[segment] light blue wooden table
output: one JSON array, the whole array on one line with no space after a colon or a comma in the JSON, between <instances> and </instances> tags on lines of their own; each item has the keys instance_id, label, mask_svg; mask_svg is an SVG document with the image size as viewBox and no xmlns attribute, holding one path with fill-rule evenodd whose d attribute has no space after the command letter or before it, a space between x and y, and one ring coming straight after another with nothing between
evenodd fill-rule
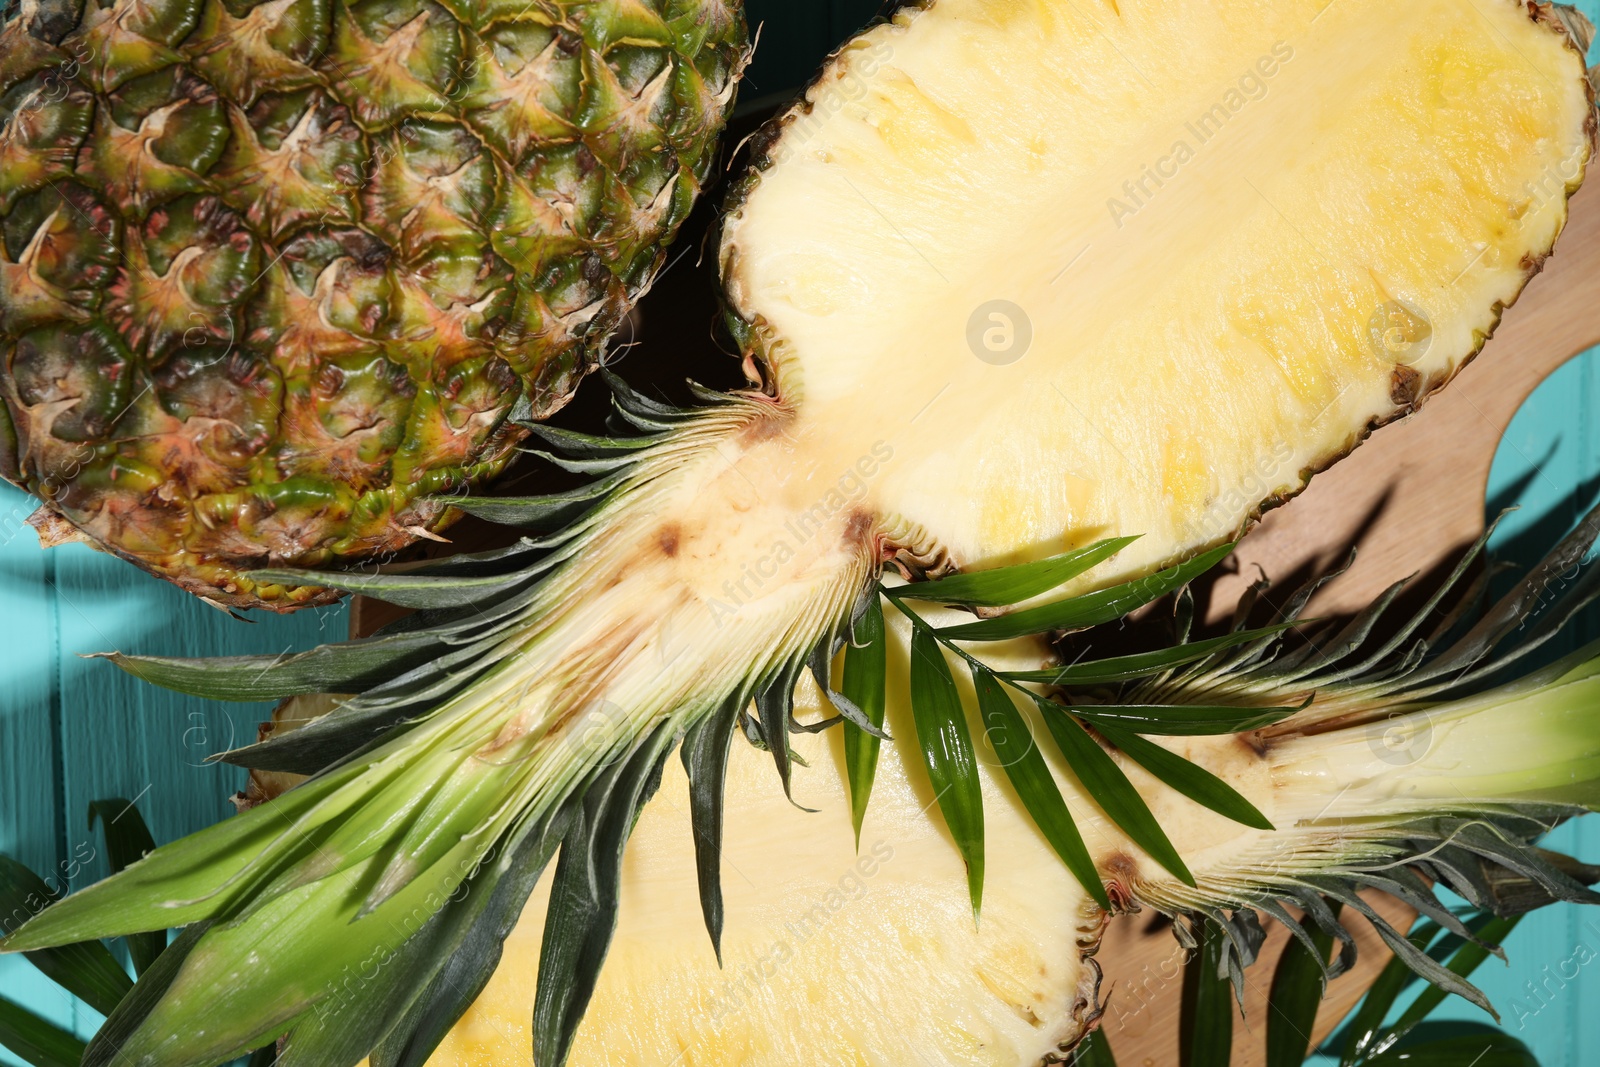
<instances>
[{"instance_id":1,"label":"light blue wooden table","mask_svg":"<svg viewBox=\"0 0 1600 1067\"><path fill-rule=\"evenodd\" d=\"M158 841L171 840L222 818L232 810L226 798L243 784L241 771L205 763L205 755L250 739L270 706L207 703L141 685L103 662L80 659L78 653L114 649L192 656L292 651L344 636L348 624L343 606L241 623L119 562L75 544L43 552L24 520L33 506L24 494L0 484L0 848L44 873L71 874L74 889L107 873L86 814L90 800L114 796L136 799ZM1475 978L1504 1014L1506 1028L1534 1047L1545 1067L1600 1067L1600 910L1559 906L1525 920L1508 946L1509 966L1490 961ZM1502 540L1553 509L1573 507L1563 496L1573 487L1600 478L1600 349L1563 366L1527 403L1508 432L1490 482L1491 499L1519 480L1533 457L1543 471L1522 494L1523 510L1504 525ZM766 23L763 52L752 74L751 96L780 91L804 78L824 52L876 9L875 0L832 0L811 5L773 0L750 6ZM100 1018L47 983L22 959L0 956L0 992L89 1036ZM1558 829L1550 846L1600 861L1600 816ZM1442 1017L1482 1020L1478 1010L1458 1001L1441 1012ZM1577 636L1586 641L1600 637L1600 618L1589 618ZM1578 6L1600 22L1600 0L1579 0ZM0 1051L0 1063L19 1063Z\"/></svg>"}]
</instances>

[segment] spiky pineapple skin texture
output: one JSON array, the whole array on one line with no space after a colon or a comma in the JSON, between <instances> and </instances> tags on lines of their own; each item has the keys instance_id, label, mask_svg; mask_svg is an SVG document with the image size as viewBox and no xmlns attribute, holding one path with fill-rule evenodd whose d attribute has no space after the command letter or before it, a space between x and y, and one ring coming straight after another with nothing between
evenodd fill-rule
<instances>
[{"instance_id":1,"label":"spiky pineapple skin texture","mask_svg":"<svg viewBox=\"0 0 1600 1067\"><path fill-rule=\"evenodd\" d=\"M241 572L267 565L321 566L392 553L448 524L451 498L501 470L520 435L506 420L518 403L536 418L560 408L654 272L707 175L748 49L738 0L555 0L433 3L426 0L85 0L25 0L0 29L0 475L44 499L51 538L77 534L220 604L288 610L330 597L324 590L255 584Z\"/></svg>"}]
</instances>

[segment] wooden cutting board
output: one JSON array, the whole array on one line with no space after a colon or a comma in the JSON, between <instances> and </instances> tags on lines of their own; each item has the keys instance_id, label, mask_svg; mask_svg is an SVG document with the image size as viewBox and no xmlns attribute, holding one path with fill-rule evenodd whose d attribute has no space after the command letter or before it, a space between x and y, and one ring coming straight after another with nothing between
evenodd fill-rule
<instances>
[{"instance_id":1,"label":"wooden cutting board","mask_svg":"<svg viewBox=\"0 0 1600 1067\"><path fill-rule=\"evenodd\" d=\"M1299 497L1268 515L1237 552L1240 575L1218 581L1211 603L1222 612L1258 571L1283 578L1311 564L1323 569L1341 560L1351 544L1360 548L1355 566L1312 601L1311 614L1325 616L1357 610L1398 577L1430 570L1476 538L1483 528L1485 490L1497 443L1519 406L1548 374L1572 356L1600 342L1600 183L1594 183L1573 200L1570 223L1553 255L1478 358L1413 417L1380 430L1351 456L1323 474ZM1114 921L1098 957L1106 971L1107 1013L1102 1023L1121 1067L1168 1067L1177 1063L1177 1024L1183 953L1166 928L1139 915ZM1261 961L1247 971L1246 1005L1235 1026L1234 1067L1260 1067L1263 1062L1267 988L1288 934L1272 923ZM1331 985L1312 1037L1316 1043L1337 1027L1390 957L1365 919L1346 917L1361 950L1357 967ZM395 617L392 608L357 597L352 605L351 628L360 637ZM1399 928L1407 928L1413 915L1387 897L1373 896L1371 903ZM474 547L490 531L469 532L465 525L454 530L453 552Z\"/></svg>"}]
</instances>

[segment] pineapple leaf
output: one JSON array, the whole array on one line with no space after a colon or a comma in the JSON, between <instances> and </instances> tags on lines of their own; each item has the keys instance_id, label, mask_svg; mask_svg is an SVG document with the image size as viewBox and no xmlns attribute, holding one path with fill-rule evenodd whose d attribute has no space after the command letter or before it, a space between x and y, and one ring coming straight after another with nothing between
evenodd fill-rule
<instances>
[{"instance_id":1,"label":"pineapple leaf","mask_svg":"<svg viewBox=\"0 0 1600 1067\"><path fill-rule=\"evenodd\" d=\"M975 756L962 703L943 652L932 631L924 625L913 626L910 656L911 708L920 750L935 793L936 801L967 868L969 886L975 917L981 909L984 868L984 829L981 786L978 777Z\"/></svg>"},{"instance_id":2,"label":"pineapple leaf","mask_svg":"<svg viewBox=\"0 0 1600 1067\"><path fill-rule=\"evenodd\" d=\"M115 875L75 893L48 908L0 942L0 950L16 951L170 928L204 919L225 910L234 893L245 894L279 863L289 863L315 848L318 830L343 813L348 805L317 805L348 772L338 772L289 792L269 806L258 807L168 844Z\"/></svg>"},{"instance_id":3,"label":"pineapple leaf","mask_svg":"<svg viewBox=\"0 0 1600 1067\"><path fill-rule=\"evenodd\" d=\"M1002 607L1020 603L1056 588L1077 577L1139 538L1131 536L1103 540L1082 548L1038 561L993 569L953 575L941 579L895 588L891 594L932 602L973 606Z\"/></svg>"},{"instance_id":4,"label":"pineapple leaf","mask_svg":"<svg viewBox=\"0 0 1600 1067\"><path fill-rule=\"evenodd\" d=\"M792 800L791 779L793 756L788 739L789 725L793 715L794 690L804 666L804 659L794 658L783 664L772 679L755 697L763 737L773 758L786 795Z\"/></svg>"},{"instance_id":5,"label":"pineapple leaf","mask_svg":"<svg viewBox=\"0 0 1600 1067\"><path fill-rule=\"evenodd\" d=\"M421 1064L488 981L500 957L502 944L566 828L566 808L548 818L534 820L507 836L456 891L448 894L431 914L416 910L389 920L405 927L406 941L339 974L333 991L319 1000L286 1037L277 1067L351 1067L371 1050L373 1067L394 1067L394 1063Z\"/></svg>"},{"instance_id":6,"label":"pineapple leaf","mask_svg":"<svg viewBox=\"0 0 1600 1067\"><path fill-rule=\"evenodd\" d=\"M1231 1062L1233 1007L1228 978L1222 973L1224 948L1228 943L1223 933L1209 924L1200 923L1200 951L1191 956L1184 969L1180 1016L1180 1067L1215 1067Z\"/></svg>"},{"instance_id":7,"label":"pineapple leaf","mask_svg":"<svg viewBox=\"0 0 1600 1067\"><path fill-rule=\"evenodd\" d=\"M1472 924L1472 939L1457 949L1445 965L1447 970L1463 979L1467 978L1492 954L1489 945L1500 946L1520 922L1522 916L1504 918L1485 916ZM1378 1056L1408 1034L1429 1014L1443 1002L1446 993L1435 984L1424 989L1382 1038L1373 1043L1374 1057Z\"/></svg>"},{"instance_id":8,"label":"pineapple leaf","mask_svg":"<svg viewBox=\"0 0 1600 1067\"><path fill-rule=\"evenodd\" d=\"M941 635L952 640L969 641L998 641L1054 631L1083 629L1119 619L1136 609L1182 587L1220 562L1233 551L1234 545L1229 543L1155 574L1076 597L1072 597L988 619L940 628Z\"/></svg>"},{"instance_id":9,"label":"pineapple leaf","mask_svg":"<svg viewBox=\"0 0 1600 1067\"><path fill-rule=\"evenodd\" d=\"M93 801L89 808L89 822L91 830L98 821L102 826L112 873L118 873L156 849L155 842L137 808L123 797ZM124 939L136 974L143 975L167 946L167 932L162 930L129 935Z\"/></svg>"},{"instance_id":10,"label":"pineapple leaf","mask_svg":"<svg viewBox=\"0 0 1600 1067\"><path fill-rule=\"evenodd\" d=\"M1218 652L1274 636L1293 627L1297 623L1289 622L1257 629L1236 631L1219 637L1174 645L1168 648L1097 660L1083 661L1035 671L1002 672L1001 676L1010 680L1055 685L1107 685L1131 681L1174 667L1204 659Z\"/></svg>"},{"instance_id":11,"label":"pineapple leaf","mask_svg":"<svg viewBox=\"0 0 1600 1067\"><path fill-rule=\"evenodd\" d=\"M1308 934L1311 947L1298 940L1288 943L1274 973L1269 996L1270 1009L1267 1014L1266 1067L1301 1067L1309 1051L1317 1013L1324 994L1328 967L1327 961L1333 939L1331 933L1318 929Z\"/></svg>"},{"instance_id":12,"label":"pineapple leaf","mask_svg":"<svg viewBox=\"0 0 1600 1067\"><path fill-rule=\"evenodd\" d=\"M1187 885L1195 886L1194 878L1142 798L1116 763L1075 718L1047 702L1040 702L1046 724L1073 772L1108 817L1159 863Z\"/></svg>"},{"instance_id":13,"label":"pineapple leaf","mask_svg":"<svg viewBox=\"0 0 1600 1067\"><path fill-rule=\"evenodd\" d=\"M527 497L466 497L453 500L451 505L478 518L505 525L542 531L556 529L576 519L624 483L630 472L624 471L574 489L552 494Z\"/></svg>"},{"instance_id":14,"label":"pineapple leaf","mask_svg":"<svg viewBox=\"0 0 1600 1067\"><path fill-rule=\"evenodd\" d=\"M1166 705L1124 705L1074 704L1069 707L1060 705L1072 714L1097 726L1106 725L1128 729L1147 735L1186 736L1234 734L1260 729L1283 720L1301 709L1297 707L1247 707L1174 704Z\"/></svg>"},{"instance_id":15,"label":"pineapple leaf","mask_svg":"<svg viewBox=\"0 0 1600 1067\"><path fill-rule=\"evenodd\" d=\"M664 403L646 396L627 384L625 380L608 368L601 368L601 376L612 392L614 402L618 408L634 415L665 420L680 419L690 414L688 410ZM717 401L725 402L727 394L719 393L712 394Z\"/></svg>"},{"instance_id":16,"label":"pineapple leaf","mask_svg":"<svg viewBox=\"0 0 1600 1067\"><path fill-rule=\"evenodd\" d=\"M523 448L517 450L522 454L531 456L566 472L578 474L603 475L622 470L632 465L636 457L626 454L604 457L571 457L544 450Z\"/></svg>"},{"instance_id":17,"label":"pineapple leaf","mask_svg":"<svg viewBox=\"0 0 1600 1067\"><path fill-rule=\"evenodd\" d=\"M72 1034L58 1027L5 997L0 997L0 1047L10 1051L34 1067L78 1067L86 1044Z\"/></svg>"},{"instance_id":18,"label":"pineapple leaf","mask_svg":"<svg viewBox=\"0 0 1600 1067\"><path fill-rule=\"evenodd\" d=\"M686 730L680 753L689 783L691 827L695 852L699 894L704 921L720 966L722 961L721 943L724 915L721 885L721 853L723 837L726 770L736 722L740 712L750 699L742 691Z\"/></svg>"},{"instance_id":19,"label":"pineapple leaf","mask_svg":"<svg viewBox=\"0 0 1600 1067\"><path fill-rule=\"evenodd\" d=\"M1264 830L1274 830L1273 826L1259 810L1228 784L1198 765L1133 732L1103 723L1097 723L1098 731L1129 758L1168 786L1205 807L1241 824Z\"/></svg>"},{"instance_id":20,"label":"pineapple leaf","mask_svg":"<svg viewBox=\"0 0 1600 1067\"><path fill-rule=\"evenodd\" d=\"M447 1034L484 989L502 958L503 945L566 829L574 805L566 805L555 816L513 836L500 861L487 861L473 879L466 901L454 899L447 905L448 917L442 914L429 922L446 931L446 937L416 938L405 946L408 960L427 964L416 977L406 976L407 987L421 990L397 1024L393 1025L371 1054L371 1067L423 1067ZM364 1005L363 1015L387 1015Z\"/></svg>"},{"instance_id":21,"label":"pineapple leaf","mask_svg":"<svg viewBox=\"0 0 1600 1067\"><path fill-rule=\"evenodd\" d=\"M642 807L659 787L665 756L675 739L663 725L636 747L633 753L600 770L585 792L564 839L552 887L539 963L533 1022L534 1063L539 1067L562 1067L593 991L616 925L623 848ZM787 737L780 725L777 735Z\"/></svg>"},{"instance_id":22,"label":"pineapple leaf","mask_svg":"<svg viewBox=\"0 0 1600 1067\"><path fill-rule=\"evenodd\" d=\"M323 646L291 656L256 656L192 659L100 653L88 658L104 658L130 674L158 686L209 699L250 702L299 695L361 691L411 667L428 662L436 655L441 639L435 634L423 632L399 634Z\"/></svg>"},{"instance_id":23,"label":"pineapple leaf","mask_svg":"<svg viewBox=\"0 0 1600 1067\"><path fill-rule=\"evenodd\" d=\"M52 948L37 949L26 954L28 960L46 976L101 1013L109 1013L133 986L133 982L104 945L95 940L86 939ZM49 887L33 870L8 856L0 853L0 915L5 916L5 928L9 932L19 916L25 921L45 909L56 897Z\"/></svg>"},{"instance_id":24,"label":"pineapple leaf","mask_svg":"<svg viewBox=\"0 0 1600 1067\"><path fill-rule=\"evenodd\" d=\"M861 710L872 726L882 729L886 710L887 672L887 642L881 599L877 595L869 596L865 611L853 631L857 643L849 643L845 652L841 686L845 698ZM851 799L852 820L857 847L874 780L880 745L880 738L850 720L842 725L846 776Z\"/></svg>"},{"instance_id":25,"label":"pineapple leaf","mask_svg":"<svg viewBox=\"0 0 1600 1067\"><path fill-rule=\"evenodd\" d=\"M1104 910L1111 910L1111 902L1099 874L1028 725L1005 688L993 675L974 664L971 671L986 737L1028 813L1064 864Z\"/></svg>"},{"instance_id":26,"label":"pineapple leaf","mask_svg":"<svg viewBox=\"0 0 1600 1067\"><path fill-rule=\"evenodd\" d=\"M121 1049L125 1041L140 1028L168 991L186 959L211 926L209 920L191 924L182 930L149 970L142 975L131 991L108 1016L82 1055L82 1067L110 1067L122 1060Z\"/></svg>"},{"instance_id":27,"label":"pineapple leaf","mask_svg":"<svg viewBox=\"0 0 1600 1067\"><path fill-rule=\"evenodd\" d=\"M802 727L806 732L818 733L834 725L851 726L879 740L892 740L882 728L881 722L875 722L854 700L833 688L831 683L832 657L837 654L838 647L849 642L830 639L818 643L807 661L807 666L826 702L838 712L837 716L812 724L806 724Z\"/></svg>"},{"instance_id":28,"label":"pineapple leaf","mask_svg":"<svg viewBox=\"0 0 1600 1067\"><path fill-rule=\"evenodd\" d=\"M512 592L536 578L539 568L528 568L506 575L476 577L470 576L387 573L333 572L306 569L276 568L250 572L246 575L257 582L290 586L321 586L369 596L400 607L423 609L445 609L477 604L503 593Z\"/></svg>"},{"instance_id":29,"label":"pineapple leaf","mask_svg":"<svg viewBox=\"0 0 1600 1067\"><path fill-rule=\"evenodd\" d=\"M1301 881L1325 895L1333 897L1366 917L1380 937L1400 959L1417 974L1434 985L1461 996L1498 1019L1498 1015L1483 993L1460 976L1442 966L1427 953L1420 950L1375 911L1356 892L1336 878L1307 878Z\"/></svg>"},{"instance_id":30,"label":"pineapple leaf","mask_svg":"<svg viewBox=\"0 0 1600 1067\"><path fill-rule=\"evenodd\" d=\"M629 456L664 440L664 435L650 435L623 437L595 436L561 428L533 420L526 420L516 423L555 449L571 457L583 459L603 459Z\"/></svg>"},{"instance_id":31,"label":"pineapple leaf","mask_svg":"<svg viewBox=\"0 0 1600 1067\"><path fill-rule=\"evenodd\" d=\"M1340 1067L1352 1067L1362 1059L1382 1033L1382 1024L1400 995L1420 976L1397 956L1388 962L1366 994L1347 1027L1349 1036L1341 1056ZM1407 941L1416 951L1428 951L1441 930L1437 924L1423 921L1408 933Z\"/></svg>"}]
</instances>

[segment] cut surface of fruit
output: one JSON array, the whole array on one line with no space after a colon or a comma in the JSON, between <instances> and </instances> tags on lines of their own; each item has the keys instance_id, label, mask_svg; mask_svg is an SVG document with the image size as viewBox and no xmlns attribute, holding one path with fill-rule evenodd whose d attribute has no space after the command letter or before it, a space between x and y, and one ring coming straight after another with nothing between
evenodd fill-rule
<instances>
[{"instance_id":1,"label":"cut surface of fruit","mask_svg":"<svg viewBox=\"0 0 1600 1067\"><path fill-rule=\"evenodd\" d=\"M505 4L300 0L87 0L22 0L0 25L0 474L45 500L41 529L69 520L89 540L218 603L289 610L327 591L257 584L242 572L266 565L324 566L399 551L450 522L450 501L504 468L523 432L506 418L517 408L539 419L558 409L603 353L607 337L664 263L664 249L708 176L747 50L738 0Z\"/></svg>"},{"instance_id":2,"label":"cut surface of fruit","mask_svg":"<svg viewBox=\"0 0 1600 1067\"><path fill-rule=\"evenodd\" d=\"M1118 564L1144 567L1230 536L1267 500L1293 493L1376 425L1409 410L1474 354L1552 246L1593 149L1594 113L1579 54L1546 12L1510 2L1340 0L1260 4L939 1L852 41L779 128L724 231L724 281L753 348L772 361L779 394L795 409L794 434L815 449L817 471L844 470L881 439L895 454L867 490L878 511L926 534L966 567L1059 549L1072 536L1143 533Z\"/></svg>"},{"instance_id":3,"label":"cut surface of fruit","mask_svg":"<svg viewBox=\"0 0 1600 1067\"><path fill-rule=\"evenodd\" d=\"M795 752L812 765L795 769L793 805L774 786L770 757L739 742L728 767L728 817L722 853L727 912L720 969L700 916L686 777L678 760L669 761L661 793L644 809L625 860L618 930L569 1062L576 1067L651 1067L674 1060L692 1065L899 1064L914 1047L930 1067L1033 1065L1079 1038L1086 1018L1098 1011L1097 971L1081 957L1098 939L1103 919L1018 807L1006 798L1003 774L993 767L984 775L991 847L1007 858L988 883L981 921L975 923L960 859L926 809L932 800L926 781L893 750L886 751L858 854L840 769L837 731L795 741ZM528 903L493 980L429 1062L434 1067L532 1065L528 1033L551 877L547 875ZM796 712L811 721L825 713L810 685ZM890 731L913 734L903 697Z\"/></svg>"}]
</instances>

